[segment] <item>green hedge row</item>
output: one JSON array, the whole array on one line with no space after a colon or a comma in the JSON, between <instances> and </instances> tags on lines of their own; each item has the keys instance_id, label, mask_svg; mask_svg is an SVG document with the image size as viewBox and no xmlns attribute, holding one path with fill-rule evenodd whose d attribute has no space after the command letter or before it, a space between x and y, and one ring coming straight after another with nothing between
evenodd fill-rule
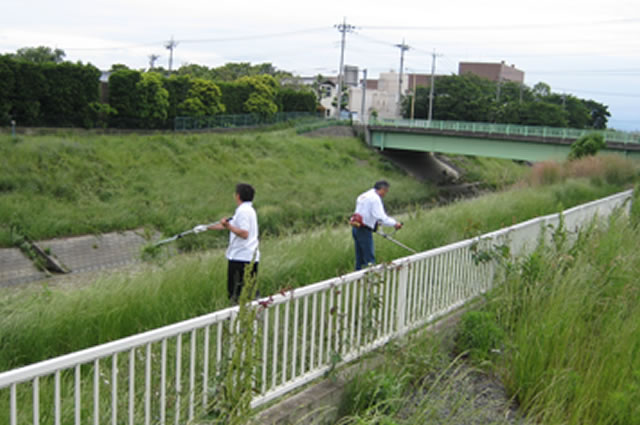
<instances>
[{"instance_id":1,"label":"green hedge row","mask_svg":"<svg viewBox=\"0 0 640 425\"><path fill-rule=\"evenodd\" d=\"M315 112L317 104L315 94L310 90L299 90L282 86L270 75L260 75L244 77L232 82L215 82L211 80L187 75L172 75L168 77L160 72L143 72L122 67L116 69L109 76L108 87L102 97L109 103L101 103L100 78L102 72L90 64L65 62L35 63L17 59L9 55L0 55L0 126L6 126L14 119L19 126L78 127L106 127L136 129L171 129L176 116L209 116L221 114L253 114L266 118L278 112Z\"/></svg>"},{"instance_id":2,"label":"green hedge row","mask_svg":"<svg viewBox=\"0 0 640 425\"><path fill-rule=\"evenodd\" d=\"M58 64L52 63L37 64L13 59L4 54L0 59L0 120L5 126L12 119L24 126L59 126L70 127L77 126L88 127L92 126L94 117L90 104L98 101L100 71L92 65L88 64L66 62Z\"/></svg>"}]
</instances>

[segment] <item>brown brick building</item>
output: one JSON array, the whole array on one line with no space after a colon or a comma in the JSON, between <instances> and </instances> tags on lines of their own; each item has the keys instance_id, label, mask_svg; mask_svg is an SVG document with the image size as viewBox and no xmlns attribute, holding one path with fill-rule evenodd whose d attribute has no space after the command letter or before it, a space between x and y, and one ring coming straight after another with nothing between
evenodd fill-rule
<instances>
[{"instance_id":1,"label":"brown brick building","mask_svg":"<svg viewBox=\"0 0 640 425\"><path fill-rule=\"evenodd\" d=\"M508 65L503 61L500 63L464 62L459 62L459 75L472 74L497 82L502 81L510 81L522 84L524 81L524 72L516 68L515 65Z\"/></svg>"}]
</instances>

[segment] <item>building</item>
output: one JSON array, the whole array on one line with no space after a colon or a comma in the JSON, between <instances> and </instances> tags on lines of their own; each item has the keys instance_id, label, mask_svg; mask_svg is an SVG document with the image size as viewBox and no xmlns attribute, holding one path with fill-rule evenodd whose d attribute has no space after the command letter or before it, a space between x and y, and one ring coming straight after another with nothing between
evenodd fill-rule
<instances>
[{"instance_id":1,"label":"building","mask_svg":"<svg viewBox=\"0 0 640 425\"><path fill-rule=\"evenodd\" d=\"M458 75L472 74L497 82L509 81L521 84L524 84L524 72L516 68L515 65L508 65L503 61L499 63L467 62L460 62Z\"/></svg>"},{"instance_id":2,"label":"building","mask_svg":"<svg viewBox=\"0 0 640 425\"><path fill-rule=\"evenodd\" d=\"M349 100L348 109L361 121L367 121L370 115L374 112L380 118L395 118L400 116L399 99L398 95L399 81L399 74L394 71L384 73L380 73L378 80L367 80L367 87L365 93L365 98L364 113L362 110L362 97L363 95L362 84L358 87L351 87L349 90ZM405 93L409 86L406 78L403 75L402 88L402 93Z\"/></svg>"},{"instance_id":3,"label":"building","mask_svg":"<svg viewBox=\"0 0 640 425\"><path fill-rule=\"evenodd\" d=\"M364 113L362 110L362 87L352 87L349 92L349 109L352 113L356 112L359 120L363 121L367 121L372 113L375 112L379 118L400 118L402 114L398 93L399 83L399 74L394 71L380 74L379 79L368 79L366 83L365 102ZM412 94L417 87L427 87L431 85L431 74L421 74L409 73L403 75L401 92L403 97ZM437 78L441 76L436 74L435 79L437 85Z\"/></svg>"},{"instance_id":4,"label":"building","mask_svg":"<svg viewBox=\"0 0 640 425\"><path fill-rule=\"evenodd\" d=\"M296 77L292 79L288 79L282 80L283 84L289 84L296 83L312 87L317 95L318 101L324 110L326 118L335 117L337 113L337 107L333 104L337 102L338 82L338 76L333 76L327 77L319 75L311 77ZM358 82L358 67L354 66L344 65L344 86L348 88L356 86Z\"/></svg>"}]
</instances>

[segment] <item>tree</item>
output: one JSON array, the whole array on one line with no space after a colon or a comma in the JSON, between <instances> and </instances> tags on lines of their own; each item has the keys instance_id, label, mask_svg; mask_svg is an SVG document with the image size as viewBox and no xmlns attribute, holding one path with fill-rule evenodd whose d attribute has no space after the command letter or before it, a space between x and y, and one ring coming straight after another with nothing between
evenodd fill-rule
<instances>
[{"instance_id":1,"label":"tree","mask_svg":"<svg viewBox=\"0 0 640 425\"><path fill-rule=\"evenodd\" d=\"M138 115L144 128L159 128L163 127L168 116L169 102L169 94L162 84L162 77L155 73L144 73L136 84L137 106Z\"/></svg>"},{"instance_id":2,"label":"tree","mask_svg":"<svg viewBox=\"0 0 640 425\"><path fill-rule=\"evenodd\" d=\"M40 65L41 71L47 83L47 91L41 94L40 98L41 104L40 120L42 124L49 126L73 127L78 126L87 127L91 126L93 121L90 103L98 101L99 95L99 81L101 73L96 67L90 64L84 65L80 63L63 62L59 64L47 63Z\"/></svg>"},{"instance_id":3,"label":"tree","mask_svg":"<svg viewBox=\"0 0 640 425\"><path fill-rule=\"evenodd\" d=\"M52 50L51 48L43 46L37 47L25 47L17 50L14 56L17 60L23 60L29 62L38 64L51 63L61 63L66 55L64 51L57 48Z\"/></svg>"},{"instance_id":4,"label":"tree","mask_svg":"<svg viewBox=\"0 0 640 425\"><path fill-rule=\"evenodd\" d=\"M584 103L589 112L590 118L590 127L596 129L606 129L608 119L611 115L608 110L608 106L602 104L592 100L585 100Z\"/></svg>"},{"instance_id":5,"label":"tree","mask_svg":"<svg viewBox=\"0 0 640 425\"><path fill-rule=\"evenodd\" d=\"M433 118L443 120L454 120L484 122L492 121L494 113L496 86L494 82L471 74L460 76L454 75L438 78L434 92L434 105ZM428 110L428 100L425 110Z\"/></svg>"},{"instance_id":6,"label":"tree","mask_svg":"<svg viewBox=\"0 0 640 425\"><path fill-rule=\"evenodd\" d=\"M209 116L219 114L225 112L225 105L222 104L222 95L219 87L214 82L199 78L190 79L190 88L187 94L187 98L178 106L178 115L197 116Z\"/></svg>"},{"instance_id":7,"label":"tree","mask_svg":"<svg viewBox=\"0 0 640 425\"><path fill-rule=\"evenodd\" d=\"M91 102L89 105L91 119L90 128L106 128L109 122L110 117L116 115L117 111L108 104L99 102Z\"/></svg>"},{"instance_id":8,"label":"tree","mask_svg":"<svg viewBox=\"0 0 640 425\"><path fill-rule=\"evenodd\" d=\"M582 100L572 95L552 93L545 97L543 101L552 103L561 107L565 111L565 115L567 119L567 126L573 128L589 128L591 119L590 112L584 104Z\"/></svg>"},{"instance_id":9,"label":"tree","mask_svg":"<svg viewBox=\"0 0 640 425\"><path fill-rule=\"evenodd\" d=\"M0 56L0 125L8 124L10 117L10 112L12 108L12 103L10 98L14 91L14 74L12 61L9 56Z\"/></svg>"},{"instance_id":10,"label":"tree","mask_svg":"<svg viewBox=\"0 0 640 425\"><path fill-rule=\"evenodd\" d=\"M567 127L568 123L567 114L561 106L552 103L541 101L535 101L523 104L520 124L527 125L559 127Z\"/></svg>"},{"instance_id":11,"label":"tree","mask_svg":"<svg viewBox=\"0 0 640 425\"><path fill-rule=\"evenodd\" d=\"M538 82L533 88L533 95L537 98L543 98L549 96L551 93L551 87L547 84L543 82Z\"/></svg>"},{"instance_id":12,"label":"tree","mask_svg":"<svg viewBox=\"0 0 640 425\"><path fill-rule=\"evenodd\" d=\"M277 110L277 106L275 103L264 96L256 92L252 92L245 104L245 109L249 112L256 115L261 119L265 121L272 117L276 114Z\"/></svg>"},{"instance_id":13,"label":"tree","mask_svg":"<svg viewBox=\"0 0 640 425\"><path fill-rule=\"evenodd\" d=\"M163 79L163 85L169 94L169 98L168 121L172 123L176 116L181 114L180 106L188 97L191 86L191 77L188 75L178 75L174 74L166 78Z\"/></svg>"},{"instance_id":14,"label":"tree","mask_svg":"<svg viewBox=\"0 0 640 425\"><path fill-rule=\"evenodd\" d=\"M288 112L312 112L316 111L317 105L317 101L314 92L307 88L297 90L290 88L281 88L277 94L277 103L279 111Z\"/></svg>"},{"instance_id":15,"label":"tree","mask_svg":"<svg viewBox=\"0 0 640 425\"><path fill-rule=\"evenodd\" d=\"M127 71L131 70L130 69L127 65L123 64L113 64L111 67L110 71L111 73L124 70Z\"/></svg>"},{"instance_id":16,"label":"tree","mask_svg":"<svg viewBox=\"0 0 640 425\"><path fill-rule=\"evenodd\" d=\"M263 119L267 119L273 116L278 110L276 103L275 103L278 85L277 81L271 75L260 75L251 77L243 77L237 81L241 84L246 84L253 89L248 98L244 103L244 111L258 115Z\"/></svg>"},{"instance_id":17,"label":"tree","mask_svg":"<svg viewBox=\"0 0 640 425\"><path fill-rule=\"evenodd\" d=\"M175 74L182 76L188 76L201 78L211 80L213 80L214 74L208 67L202 65L192 64L185 64L180 67Z\"/></svg>"},{"instance_id":18,"label":"tree","mask_svg":"<svg viewBox=\"0 0 640 425\"><path fill-rule=\"evenodd\" d=\"M137 84L141 78L141 73L134 70L121 68L111 73L109 80L109 104L116 111L111 118L110 125L119 128L139 128L141 125L137 109L138 105L137 92Z\"/></svg>"},{"instance_id":19,"label":"tree","mask_svg":"<svg viewBox=\"0 0 640 425\"><path fill-rule=\"evenodd\" d=\"M49 91L48 83L42 71L42 67L32 62L24 61L14 61L12 66L14 78L14 88L9 100L11 104L11 117L23 126L35 126L40 125L41 99L43 95Z\"/></svg>"}]
</instances>

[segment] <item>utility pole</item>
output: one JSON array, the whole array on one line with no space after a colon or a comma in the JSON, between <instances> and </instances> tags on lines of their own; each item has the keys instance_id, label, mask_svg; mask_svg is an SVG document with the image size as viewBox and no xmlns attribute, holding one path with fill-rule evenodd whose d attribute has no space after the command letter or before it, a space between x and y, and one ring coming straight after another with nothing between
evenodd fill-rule
<instances>
[{"instance_id":1,"label":"utility pole","mask_svg":"<svg viewBox=\"0 0 640 425\"><path fill-rule=\"evenodd\" d=\"M345 17L342 24L333 25L342 33L341 42L341 52L339 69L338 82L337 105L337 118L340 118L341 107L342 97L343 79L344 57L346 38L346 33L351 32L355 29L355 26L349 25L346 22L346 17Z\"/></svg>"},{"instance_id":2,"label":"utility pole","mask_svg":"<svg viewBox=\"0 0 640 425\"><path fill-rule=\"evenodd\" d=\"M417 93L416 86L416 82L415 80L416 76L415 71L412 75L413 79L413 92L411 104L411 113L410 117L412 121L413 120L415 115L415 105L416 91Z\"/></svg>"},{"instance_id":3,"label":"utility pole","mask_svg":"<svg viewBox=\"0 0 640 425\"><path fill-rule=\"evenodd\" d=\"M366 95L367 77L367 69L363 69L362 93L361 110L361 121L364 125L365 121L365 109L366 103L365 99Z\"/></svg>"},{"instance_id":4,"label":"utility pole","mask_svg":"<svg viewBox=\"0 0 640 425\"><path fill-rule=\"evenodd\" d=\"M430 84L429 104L428 115L428 124L430 124L432 119L433 101L434 97L435 77L436 57L441 55L437 55L434 48L432 55L432 66Z\"/></svg>"},{"instance_id":5,"label":"utility pole","mask_svg":"<svg viewBox=\"0 0 640 425\"><path fill-rule=\"evenodd\" d=\"M404 52L411 48L407 45L406 45L403 38L402 43L394 46L401 49L400 64L399 76L398 93L397 102L398 106L398 110L401 116L401 111L402 89L402 82L404 62Z\"/></svg>"},{"instance_id":6,"label":"utility pole","mask_svg":"<svg viewBox=\"0 0 640 425\"><path fill-rule=\"evenodd\" d=\"M155 61L161 56L154 54L152 54L148 56L149 60L149 69L153 69L155 65Z\"/></svg>"},{"instance_id":7,"label":"utility pole","mask_svg":"<svg viewBox=\"0 0 640 425\"><path fill-rule=\"evenodd\" d=\"M165 48L167 48L170 52L168 67L168 70L170 74L172 70L173 56L173 52L174 48L176 48L178 44L178 42L174 40L172 35L171 40L165 43Z\"/></svg>"}]
</instances>

